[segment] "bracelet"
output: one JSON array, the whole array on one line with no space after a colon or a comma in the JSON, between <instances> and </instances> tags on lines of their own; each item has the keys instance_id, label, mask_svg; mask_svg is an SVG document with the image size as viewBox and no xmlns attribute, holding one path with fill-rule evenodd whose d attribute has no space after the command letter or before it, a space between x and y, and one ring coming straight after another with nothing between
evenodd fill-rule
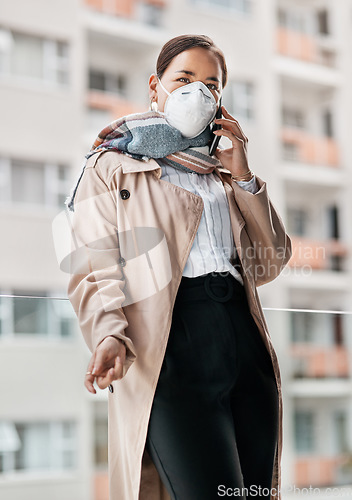
<instances>
[{"instance_id":1,"label":"bracelet","mask_svg":"<svg viewBox=\"0 0 352 500\"><path fill-rule=\"evenodd\" d=\"M248 171L243 174L241 174L237 176L232 175L232 177L237 178L237 177L241 177L249 173L251 173L251 172L250 168Z\"/></svg>"},{"instance_id":2,"label":"bracelet","mask_svg":"<svg viewBox=\"0 0 352 500\"><path fill-rule=\"evenodd\" d=\"M231 175L232 180L239 181L249 181L253 178L254 174L251 170L248 170L246 173L236 176ZM249 174L251 174L251 176L249 179L245 179L242 177L245 177Z\"/></svg>"}]
</instances>

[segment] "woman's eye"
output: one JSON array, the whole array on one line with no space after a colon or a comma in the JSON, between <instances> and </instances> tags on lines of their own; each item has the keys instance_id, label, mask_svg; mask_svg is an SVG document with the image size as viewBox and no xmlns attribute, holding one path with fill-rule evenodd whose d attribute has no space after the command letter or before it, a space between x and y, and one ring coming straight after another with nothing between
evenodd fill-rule
<instances>
[{"instance_id":1,"label":"woman's eye","mask_svg":"<svg viewBox=\"0 0 352 500\"><path fill-rule=\"evenodd\" d=\"M211 90L218 91L218 86L217 88L216 84L207 84L207 87Z\"/></svg>"},{"instance_id":2,"label":"woman's eye","mask_svg":"<svg viewBox=\"0 0 352 500\"><path fill-rule=\"evenodd\" d=\"M185 77L181 77L176 81L179 81L188 83L191 81L187 78Z\"/></svg>"}]
</instances>

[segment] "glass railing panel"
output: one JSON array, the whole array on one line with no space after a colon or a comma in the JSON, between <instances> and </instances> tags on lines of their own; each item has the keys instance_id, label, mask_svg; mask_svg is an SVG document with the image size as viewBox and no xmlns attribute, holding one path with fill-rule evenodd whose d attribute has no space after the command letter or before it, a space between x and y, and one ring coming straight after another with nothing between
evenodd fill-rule
<instances>
[{"instance_id":1,"label":"glass railing panel","mask_svg":"<svg viewBox=\"0 0 352 500\"><path fill-rule=\"evenodd\" d=\"M315 493L323 495L331 494L333 487L341 496L352 483L352 452L350 428L352 402L351 379L352 345L352 312L337 310L316 311L309 309L287 309L263 308L270 334L278 356L282 378L283 402L284 408L283 491L289 497L294 494L312 492L309 488L315 488Z\"/></svg>"},{"instance_id":2,"label":"glass railing panel","mask_svg":"<svg viewBox=\"0 0 352 500\"><path fill-rule=\"evenodd\" d=\"M97 496L107 488L107 400L89 395L83 385L84 374L90 355L79 329L77 319L70 303L65 296L50 297L44 294L23 292L19 295L0 294L0 373L3 386L0 413L0 479L28 476L54 478L65 483L68 473L74 476L80 472L80 457L87 452L84 440L80 439L80 429L86 429L86 435L93 436L90 453L94 460L87 465L96 485ZM281 373L284 411L284 439L282 469L284 498L310 487L321 489L322 493L328 488L343 488L352 485L352 452L349 422L352 416L351 366L352 354L352 316L351 312L264 308L264 314L279 361ZM17 395L16 387L21 389L21 399ZM36 452L42 449L46 452L41 455Z\"/></svg>"}]
</instances>

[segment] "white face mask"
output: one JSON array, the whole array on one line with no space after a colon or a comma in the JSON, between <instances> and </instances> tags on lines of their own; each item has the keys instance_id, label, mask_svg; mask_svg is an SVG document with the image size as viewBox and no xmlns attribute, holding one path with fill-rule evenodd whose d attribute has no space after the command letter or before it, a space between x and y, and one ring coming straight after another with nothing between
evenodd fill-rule
<instances>
[{"instance_id":1,"label":"white face mask","mask_svg":"<svg viewBox=\"0 0 352 500\"><path fill-rule=\"evenodd\" d=\"M217 110L217 103L212 93L204 83L196 81L178 88L169 93L158 78L160 84L163 89L169 96L165 102L164 111L165 118L169 125L179 130L184 137L191 138L195 137L202 133L213 120Z\"/></svg>"}]
</instances>

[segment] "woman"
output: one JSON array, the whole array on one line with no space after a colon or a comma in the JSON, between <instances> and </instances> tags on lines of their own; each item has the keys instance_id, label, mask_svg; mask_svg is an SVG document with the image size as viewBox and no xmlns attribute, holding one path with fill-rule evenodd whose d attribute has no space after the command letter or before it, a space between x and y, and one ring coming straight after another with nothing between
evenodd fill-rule
<instances>
[{"instance_id":1,"label":"woman","mask_svg":"<svg viewBox=\"0 0 352 500\"><path fill-rule=\"evenodd\" d=\"M85 380L86 389L95 394L94 380L101 389L109 387L109 471L111 500L210 500L223 496L280 498L280 465L282 445L282 403L279 367L255 287L273 280L282 270L291 256L291 242L280 217L269 199L265 182L250 171L247 160L247 139L237 121L222 107L223 118L214 119L228 77L224 55L207 36L183 35L166 42L159 55L156 71L149 79L151 111L116 120L99 134L68 203L73 213L71 267L68 295L79 319L81 329L92 354ZM210 126L214 122L221 127L215 134L229 139L232 145L209 156Z\"/></svg>"}]
</instances>

